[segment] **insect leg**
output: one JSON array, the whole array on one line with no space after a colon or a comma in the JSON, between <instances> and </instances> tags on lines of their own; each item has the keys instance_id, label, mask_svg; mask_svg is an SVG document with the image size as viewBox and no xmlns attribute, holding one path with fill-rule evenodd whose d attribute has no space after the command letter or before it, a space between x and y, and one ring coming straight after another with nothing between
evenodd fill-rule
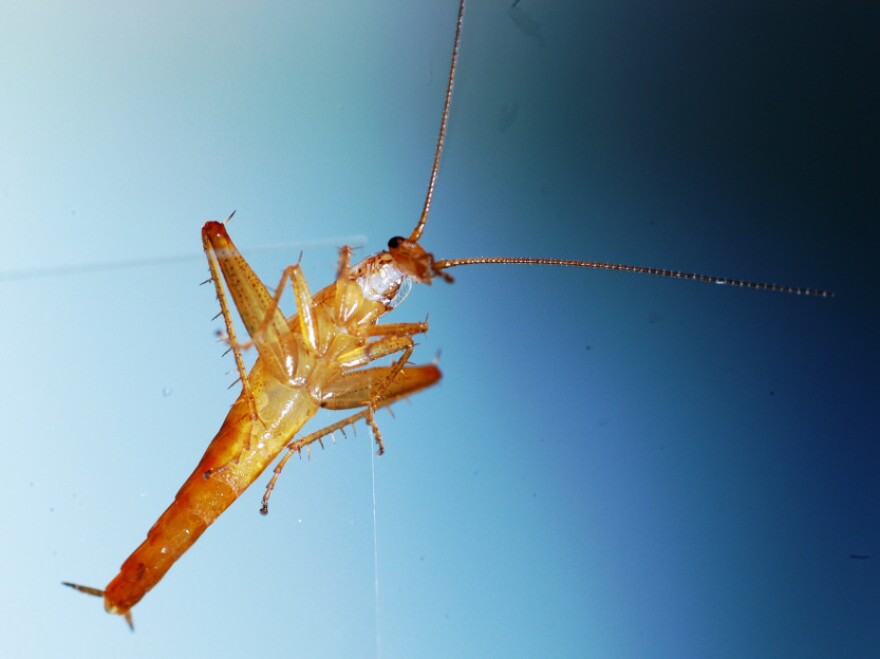
<instances>
[{"instance_id":1,"label":"insect leg","mask_svg":"<svg viewBox=\"0 0 880 659\"><path fill-rule=\"evenodd\" d=\"M382 357L409 350L411 352L414 345L411 336L386 336L352 349L340 355L337 360L340 366L346 369L350 369L365 365Z\"/></svg>"},{"instance_id":2,"label":"insect leg","mask_svg":"<svg viewBox=\"0 0 880 659\"><path fill-rule=\"evenodd\" d=\"M390 376L391 367L376 367L342 375L332 387L334 394L324 406L329 409L348 409L365 405L373 398L376 385L380 383L386 387L386 393L376 402L376 408L385 407L434 384L440 379L441 373L435 365L403 367L397 377ZM287 451L276 466L264 493L260 512L264 515L268 513L268 503L279 476L290 458L304 448L330 434L362 419L368 419L373 412L371 407L367 407L361 411L294 441L287 445Z\"/></svg>"},{"instance_id":3,"label":"insect leg","mask_svg":"<svg viewBox=\"0 0 880 659\"><path fill-rule=\"evenodd\" d=\"M424 333L428 332L429 326L427 322L421 322L419 323L391 323L379 325L371 325L360 329L359 334L363 336L411 336L415 334Z\"/></svg>"},{"instance_id":4,"label":"insect leg","mask_svg":"<svg viewBox=\"0 0 880 659\"><path fill-rule=\"evenodd\" d=\"M243 394L247 401L251 419L257 420L259 416L256 407L256 403L247 378L247 373L240 349L237 343L233 322L225 291L220 279L226 275L222 272L220 259L227 255L218 254L219 250L215 248L206 230L208 226L207 223L203 229L203 244L216 294L220 305L226 329L226 335L231 348L242 385ZM247 268L247 265L229 240L233 251ZM225 234L225 227L222 233Z\"/></svg>"},{"instance_id":5,"label":"insect leg","mask_svg":"<svg viewBox=\"0 0 880 659\"><path fill-rule=\"evenodd\" d=\"M360 387L361 392L356 403L347 407L366 406L365 417L377 444L379 456L385 452L381 432L375 419L375 412L382 398L386 395L395 379L407 363L414 350L412 335L428 331L428 323L396 323L362 328L362 334L368 336L380 336L377 340L366 343L339 356L338 363L347 370L359 367L384 356L400 353L388 370L371 369L367 371L344 374L341 382L345 382L348 389L352 387L353 378L359 377L361 373L376 374L382 372L381 380L369 379L369 388ZM329 391L331 397L335 395L332 385L323 389L325 393Z\"/></svg>"},{"instance_id":6,"label":"insect leg","mask_svg":"<svg viewBox=\"0 0 880 659\"><path fill-rule=\"evenodd\" d=\"M204 247L218 291L218 297L222 296L218 275L222 274L240 316L253 342L242 344L235 340L228 306L222 302L230 344L237 354L242 348L254 345L272 373L282 382L292 376L291 370L295 369L297 345L291 339L292 331L278 305L283 286L287 278L293 277L292 272L285 271L275 296L271 295L265 286L240 254L229 237L223 224L216 222L207 222L202 231ZM307 300L309 320L303 322L307 323L311 321L310 308L311 297L305 285L304 278L299 277L300 290L296 292L297 304ZM243 381L247 377L241 366ZM303 336L308 337L310 332L306 329Z\"/></svg>"},{"instance_id":7,"label":"insect leg","mask_svg":"<svg viewBox=\"0 0 880 659\"><path fill-rule=\"evenodd\" d=\"M382 406L384 400L395 387L405 387L405 383L397 382L397 378L404 368L413 352L414 346L411 337L386 337L370 345L384 344L389 355L398 350L390 350L391 345L396 344L400 346L401 355L394 360L390 367L380 367L347 373L329 387L325 386L324 393L331 402L322 402L322 406L340 409L350 407L365 406L365 417L376 442L378 455L384 455L384 445L381 432L375 418L375 411ZM343 406L338 403L339 399L351 401Z\"/></svg>"}]
</instances>

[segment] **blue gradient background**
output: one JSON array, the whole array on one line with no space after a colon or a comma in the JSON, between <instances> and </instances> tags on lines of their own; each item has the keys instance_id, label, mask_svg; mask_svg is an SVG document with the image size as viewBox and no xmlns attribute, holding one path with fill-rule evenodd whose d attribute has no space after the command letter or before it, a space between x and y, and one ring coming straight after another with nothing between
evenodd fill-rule
<instances>
[{"instance_id":1,"label":"blue gradient background","mask_svg":"<svg viewBox=\"0 0 880 659\"><path fill-rule=\"evenodd\" d=\"M473 2L468 10L449 137L425 245L441 257L506 254L616 261L834 289L836 300L805 299L623 274L548 268L476 268L455 272L456 284L417 288L395 318L432 322L416 354L425 363L441 350L442 384L380 417L388 451L375 465L377 559L374 564L371 444L364 430L287 468L267 519L256 514L265 477L219 520L134 611L135 635L95 601L59 587L63 579L103 587L171 499L216 431L237 391L226 391L232 362L214 340L216 306L200 251L200 224L238 209L230 231L242 248L304 242L303 266L315 290L333 279L338 243L364 235L367 254L412 227L420 210L438 123L456 2L322 2L292 3L7 3L0 12L0 169L3 456L0 654L10 657L296 656L301 657L880 657L880 492L878 448L878 44L880 21L876 3L691 3ZM270 284L302 247L246 253ZM150 263L120 270L100 267L118 261ZM96 267L79 275L57 269L69 265Z\"/></svg>"}]
</instances>

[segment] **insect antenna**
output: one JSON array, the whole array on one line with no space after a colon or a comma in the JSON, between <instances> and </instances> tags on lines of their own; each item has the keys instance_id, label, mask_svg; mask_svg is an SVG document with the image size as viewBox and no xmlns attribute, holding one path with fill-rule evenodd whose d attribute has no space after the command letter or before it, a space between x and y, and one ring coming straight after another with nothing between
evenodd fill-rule
<instances>
[{"instance_id":1,"label":"insect antenna","mask_svg":"<svg viewBox=\"0 0 880 659\"><path fill-rule=\"evenodd\" d=\"M465 4L465 0L460 0L454 42L443 109L438 137L423 209L419 220L408 240L416 242L420 239L427 221L429 213L439 169L440 160L445 140L456 68L458 59Z\"/></svg>"},{"instance_id":2,"label":"insect antenna","mask_svg":"<svg viewBox=\"0 0 880 659\"><path fill-rule=\"evenodd\" d=\"M834 296L833 292L823 290L770 283L754 282L732 278L648 267L611 263L545 258L496 257L478 257L474 258L452 259L435 261L431 258L431 276L440 276L450 283L452 279L444 270L457 266L483 264L517 264L569 266L640 273L657 276L691 280L743 288L825 298ZM460 0L452 53L440 126L424 204L419 220L408 240L413 243L418 243L426 225L433 197L446 135L452 95L459 54L465 4L465 0ZM389 246L392 250L404 243L404 238L393 238ZM405 246L409 249L418 246Z\"/></svg>"},{"instance_id":3,"label":"insect antenna","mask_svg":"<svg viewBox=\"0 0 880 659\"><path fill-rule=\"evenodd\" d=\"M489 264L514 264L568 266L639 273L662 277L690 280L749 289L825 298L834 297L834 293L830 291L771 283L752 282L733 278L686 272L658 268L611 263L548 258L506 257L476 257L470 258L438 260L433 263L435 271L466 265Z\"/></svg>"}]
</instances>

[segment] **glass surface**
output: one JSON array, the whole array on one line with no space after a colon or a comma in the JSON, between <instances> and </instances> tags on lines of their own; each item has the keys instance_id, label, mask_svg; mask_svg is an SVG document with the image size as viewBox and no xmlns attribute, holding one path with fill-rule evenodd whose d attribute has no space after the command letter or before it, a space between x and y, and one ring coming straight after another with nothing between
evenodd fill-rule
<instances>
[{"instance_id":1,"label":"glass surface","mask_svg":"<svg viewBox=\"0 0 880 659\"><path fill-rule=\"evenodd\" d=\"M238 210L229 232L241 247L308 242L301 260L313 291L333 280L340 242L365 235L364 256L415 225L427 183L454 29L455 2L295 3L9 3L1 13L0 155L3 458L1 579L5 603L0 629L4 656L142 657L636 657L878 656L880 513L878 439L877 16L876 4L473 2L467 13L448 142L424 244L440 258L486 255L545 256L613 261L837 290L835 300L808 299L632 275L556 268L478 267L455 270L456 283L417 287L387 321L431 320L413 361L438 360L445 376L438 386L379 416L388 452L375 460L375 518L371 440L364 428L286 467L266 518L257 514L266 474L223 516L134 610L135 635L97 601L59 586L66 580L103 588L167 505L214 435L235 395L232 360L214 338L217 308L200 251L200 224ZM300 253L296 247L245 253L269 286ZM66 265L99 266L83 274L57 270ZM141 263L107 270L106 262Z\"/></svg>"}]
</instances>

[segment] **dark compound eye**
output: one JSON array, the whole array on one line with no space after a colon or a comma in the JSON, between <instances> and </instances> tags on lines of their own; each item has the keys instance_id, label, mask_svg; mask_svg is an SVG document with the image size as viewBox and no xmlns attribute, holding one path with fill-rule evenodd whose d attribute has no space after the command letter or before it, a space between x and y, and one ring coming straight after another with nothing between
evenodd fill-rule
<instances>
[{"instance_id":1,"label":"dark compound eye","mask_svg":"<svg viewBox=\"0 0 880 659\"><path fill-rule=\"evenodd\" d=\"M395 249L401 245L406 239L400 236L395 236L388 241L388 249Z\"/></svg>"}]
</instances>

